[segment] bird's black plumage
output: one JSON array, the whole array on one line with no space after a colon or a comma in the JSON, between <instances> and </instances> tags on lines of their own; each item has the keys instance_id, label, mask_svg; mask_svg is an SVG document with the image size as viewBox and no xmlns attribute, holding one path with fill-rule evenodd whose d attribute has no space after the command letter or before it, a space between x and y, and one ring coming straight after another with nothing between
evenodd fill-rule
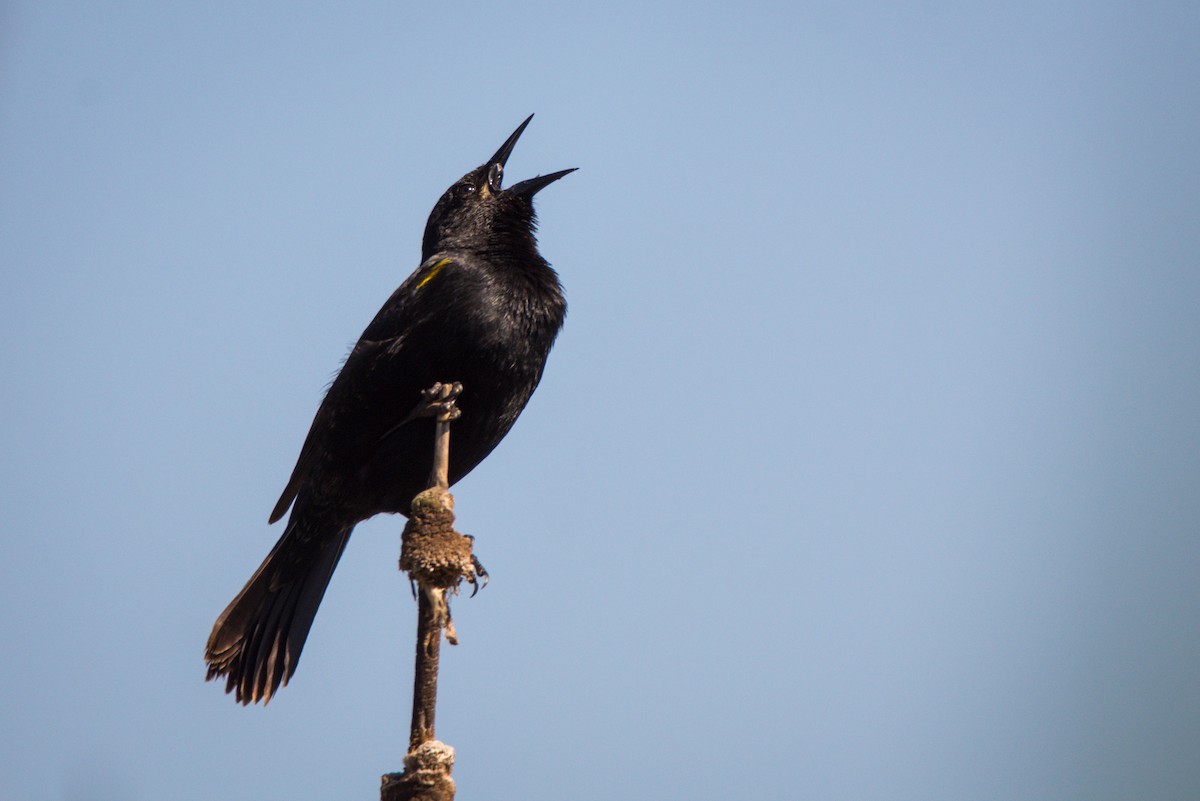
<instances>
[{"instance_id":1,"label":"bird's black plumage","mask_svg":"<svg viewBox=\"0 0 1200 801\"><path fill-rule=\"evenodd\" d=\"M429 417L405 421L421 399L421 391L437 382L462 382L461 417L455 424L449 479L456 482L486 457L510 429L540 381L549 351L562 325L567 305L556 273L537 252L533 195L572 170L553 173L502 188L504 166L531 114L490 159L451 186L434 206L424 233L421 265L390 297L364 331L320 405L291 476L269 519L274 523L292 507L283 535L247 584L216 621L206 649L209 679L221 677L240 703L267 701L292 675L320 601L355 524L381 512L407 514L413 496L425 488L432 460L433 422Z\"/></svg>"}]
</instances>

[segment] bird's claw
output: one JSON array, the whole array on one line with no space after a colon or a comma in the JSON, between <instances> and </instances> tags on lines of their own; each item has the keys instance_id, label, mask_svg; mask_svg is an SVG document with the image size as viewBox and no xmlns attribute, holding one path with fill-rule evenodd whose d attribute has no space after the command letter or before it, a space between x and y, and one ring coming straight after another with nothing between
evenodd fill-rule
<instances>
[{"instance_id":1,"label":"bird's claw","mask_svg":"<svg viewBox=\"0 0 1200 801\"><path fill-rule=\"evenodd\" d=\"M458 419L461 413L456 404L457 400L464 386L458 382L446 383L436 382L430 387L420 391L421 399L403 420L387 432L384 437L388 436L401 427L419 418L432 417L441 419L445 421L452 421Z\"/></svg>"},{"instance_id":2,"label":"bird's claw","mask_svg":"<svg viewBox=\"0 0 1200 801\"><path fill-rule=\"evenodd\" d=\"M420 416L438 417L447 420L455 420L462 414L456 404L457 400L464 386L459 382L445 383L437 382L427 389L421 391L422 401L414 413Z\"/></svg>"},{"instance_id":3,"label":"bird's claw","mask_svg":"<svg viewBox=\"0 0 1200 801\"><path fill-rule=\"evenodd\" d=\"M471 558L473 569L473 574L468 576L468 580L473 586L472 592L470 597L474 597L480 589L486 587L489 579L489 574L476 556L472 553Z\"/></svg>"}]
</instances>

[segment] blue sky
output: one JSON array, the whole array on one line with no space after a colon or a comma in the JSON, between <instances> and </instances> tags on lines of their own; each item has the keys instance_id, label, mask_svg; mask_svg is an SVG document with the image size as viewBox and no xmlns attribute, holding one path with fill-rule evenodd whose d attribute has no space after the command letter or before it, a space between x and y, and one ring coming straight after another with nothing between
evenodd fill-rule
<instances>
[{"instance_id":1,"label":"blue sky","mask_svg":"<svg viewBox=\"0 0 1200 801\"><path fill-rule=\"evenodd\" d=\"M203 678L202 648L213 620L279 536L266 522L327 382L373 313L417 263L425 216L444 187L486 158L529 112L537 115L509 162L509 180L580 167L539 196L542 253L561 271L571 311L539 392L506 442L456 490L460 523L494 578L484 593L454 606L462 646L444 652L438 735L457 748L460 798L1191 799L1200 794L1200 415L1200 12L1191 4L569 4L209 4L13 2L0 7L0 258L4 266L0 485L7 521L0 575L0 796L33 801L375 797L379 774L400 768L408 730L414 605L395 567L401 520L375 519L359 527L326 596L295 679L268 708L243 709Z\"/></svg>"}]
</instances>

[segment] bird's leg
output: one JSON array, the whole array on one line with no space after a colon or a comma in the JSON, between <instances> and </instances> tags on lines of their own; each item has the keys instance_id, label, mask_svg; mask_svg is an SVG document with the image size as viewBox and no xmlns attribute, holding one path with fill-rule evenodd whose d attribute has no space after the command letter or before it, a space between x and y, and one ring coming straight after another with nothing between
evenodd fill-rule
<instances>
[{"instance_id":1,"label":"bird's leg","mask_svg":"<svg viewBox=\"0 0 1200 801\"><path fill-rule=\"evenodd\" d=\"M450 423L462 414L455 403L462 390L462 383L455 382L451 384L437 384L422 392L428 413L435 416L436 424L433 462L428 483L430 487L439 487L444 490L449 490L449 457Z\"/></svg>"},{"instance_id":2,"label":"bird's leg","mask_svg":"<svg viewBox=\"0 0 1200 801\"><path fill-rule=\"evenodd\" d=\"M401 422L389 429L380 439L385 439L403 426L418 419L432 417L437 420L434 461L428 486L432 487L439 486L444 489L448 488L449 454L449 423L461 417L461 411L457 406L457 399L463 388L460 382L444 383L438 382L421 392L421 399Z\"/></svg>"}]
</instances>

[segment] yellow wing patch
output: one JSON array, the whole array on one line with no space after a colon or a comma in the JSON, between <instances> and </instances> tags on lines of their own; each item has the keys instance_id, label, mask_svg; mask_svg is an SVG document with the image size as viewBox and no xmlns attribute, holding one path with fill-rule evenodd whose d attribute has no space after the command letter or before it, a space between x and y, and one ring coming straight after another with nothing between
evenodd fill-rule
<instances>
[{"instance_id":1,"label":"yellow wing patch","mask_svg":"<svg viewBox=\"0 0 1200 801\"><path fill-rule=\"evenodd\" d=\"M420 289L435 278L445 266L451 263L451 259L447 258L443 258L433 265L430 269L428 275L421 279L416 288Z\"/></svg>"}]
</instances>

